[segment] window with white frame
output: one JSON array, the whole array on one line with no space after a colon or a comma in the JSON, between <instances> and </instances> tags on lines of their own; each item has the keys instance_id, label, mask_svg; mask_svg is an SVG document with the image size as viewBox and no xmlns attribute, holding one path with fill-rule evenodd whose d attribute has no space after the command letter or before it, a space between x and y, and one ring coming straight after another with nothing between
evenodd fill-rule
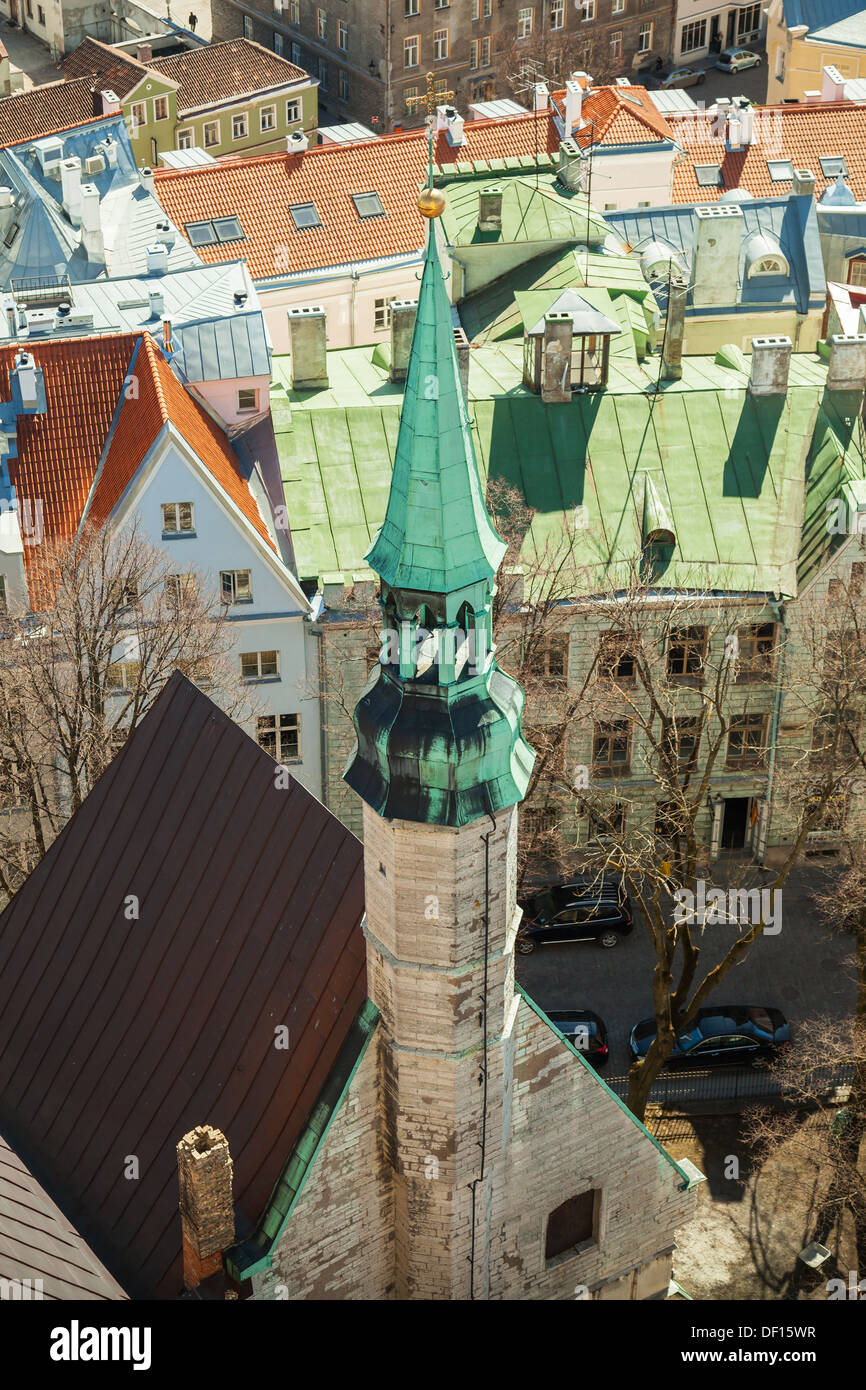
<instances>
[{"instance_id":1,"label":"window with white frame","mask_svg":"<svg viewBox=\"0 0 866 1390\"><path fill-rule=\"evenodd\" d=\"M403 92L404 107L407 114L412 114L416 111L419 100L418 86L407 86Z\"/></svg>"},{"instance_id":2,"label":"window with white frame","mask_svg":"<svg viewBox=\"0 0 866 1390\"><path fill-rule=\"evenodd\" d=\"M204 142L204 147L208 148L219 144L219 124L216 122L209 122L204 124L203 130Z\"/></svg>"},{"instance_id":3,"label":"window with white frame","mask_svg":"<svg viewBox=\"0 0 866 1390\"><path fill-rule=\"evenodd\" d=\"M623 35L622 31L612 31L609 36L609 50L611 60L618 60L622 58L623 40Z\"/></svg>"},{"instance_id":4,"label":"window with white frame","mask_svg":"<svg viewBox=\"0 0 866 1390\"><path fill-rule=\"evenodd\" d=\"M418 15L420 11L420 0L405 0L405 17L408 18L413 17Z\"/></svg>"},{"instance_id":5,"label":"window with white frame","mask_svg":"<svg viewBox=\"0 0 866 1390\"><path fill-rule=\"evenodd\" d=\"M192 502L178 502L174 503L162 504L162 530L163 538L179 535L194 534L195 530L194 519L194 508Z\"/></svg>"},{"instance_id":6,"label":"window with white frame","mask_svg":"<svg viewBox=\"0 0 866 1390\"><path fill-rule=\"evenodd\" d=\"M258 392L257 388L239 388L237 394L237 406L238 412L255 412L258 408Z\"/></svg>"},{"instance_id":7,"label":"window with white frame","mask_svg":"<svg viewBox=\"0 0 866 1390\"><path fill-rule=\"evenodd\" d=\"M480 45L478 40L472 40L470 43L470 70L477 70L479 63L479 57Z\"/></svg>"},{"instance_id":8,"label":"window with white frame","mask_svg":"<svg viewBox=\"0 0 866 1390\"><path fill-rule=\"evenodd\" d=\"M551 0L549 15L549 24L552 31L563 29L565 24L565 0Z\"/></svg>"},{"instance_id":9,"label":"window with white frame","mask_svg":"<svg viewBox=\"0 0 866 1390\"><path fill-rule=\"evenodd\" d=\"M300 744L300 716L296 714L259 716L257 720L257 742L278 764L301 761Z\"/></svg>"},{"instance_id":10,"label":"window with white frame","mask_svg":"<svg viewBox=\"0 0 866 1390\"><path fill-rule=\"evenodd\" d=\"M317 68L320 90L325 94L329 89L329 66L326 60L319 58Z\"/></svg>"},{"instance_id":11,"label":"window with white frame","mask_svg":"<svg viewBox=\"0 0 866 1390\"><path fill-rule=\"evenodd\" d=\"M195 601L197 590L196 575L188 573L167 574L164 579L164 591L167 602L176 609L186 606L192 605Z\"/></svg>"},{"instance_id":12,"label":"window with white frame","mask_svg":"<svg viewBox=\"0 0 866 1390\"><path fill-rule=\"evenodd\" d=\"M582 12L581 17L582 22L594 20L596 16L596 0L581 0L581 7Z\"/></svg>"},{"instance_id":13,"label":"window with white frame","mask_svg":"<svg viewBox=\"0 0 866 1390\"><path fill-rule=\"evenodd\" d=\"M448 58L449 46L449 33L447 29L434 30L433 37L433 53L434 61L440 61Z\"/></svg>"},{"instance_id":14,"label":"window with white frame","mask_svg":"<svg viewBox=\"0 0 866 1390\"><path fill-rule=\"evenodd\" d=\"M626 9L626 0L612 0L611 7L611 12L613 15L624 13Z\"/></svg>"},{"instance_id":15,"label":"window with white frame","mask_svg":"<svg viewBox=\"0 0 866 1390\"><path fill-rule=\"evenodd\" d=\"M492 13L492 0L483 0L482 7L482 18L490 18Z\"/></svg>"},{"instance_id":16,"label":"window with white frame","mask_svg":"<svg viewBox=\"0 0 866 1390\"><path fill-rule=\"evenodd\" d=\"M220 587L221 601L227 604L238 602L248 602L252 601L251 580L250 570L220 571Z\"/></svg>"},{"instance_id":17,"label":"window with white frame","mask_svg":"<svg viewBox=\"0 0 866 1390\"><path fill-rule=\"evenodd\" d=\"M683 54L695 51L706 46L706 19L684 23L681 33L681 50Z\"/></svg>"},{"instance_id":18,"label":"window with white frame","mask_svg":"<svg viewBox=\"0 0 866 1390\"><path fill-rule=\"evenodd\" d=\"M289 23L294 26L299 26L300 22L300 0L289 0Z\"/></svg>"},{"instance_id":19,"label":"window with white frame","mask_svg":"<svg viewBox=\"0 0 866 1390\"><path fill-rule=\"evenodd\" d=\"M282 56L284 52L284 39L283 35L275 31L273 33L273 47L274 51L277 56Z\"/></svg>"},{"instance_id":20,"label":"window with white frame","mask_svg":"<svg viewBox=\"0 0 866 1390\"><path fill-rule=\"evenodd\" d=\"M441 9L450 7L451 0L434 0L434 9Z\"/></svg>"},{"instance_id":21,"label":"window with white frame","mask_svg":"<svg viewBox=\"0 0 866 1390\"><path fill-rule=\"evenodd\" d=\"M167 96L163 95L155 98L153 102L154 121L162 121L169 119L169 101Z\"/></svg>"},{"instance_id":22,"label":"window with white frame","mask_svg":"<svg viewBox=\"0 0 866 1390\"><path fill-rule=\"evenodd\" d=\"M420 58L420 37L416 35L408 37L404 39L404 68L409 69L419 66Z\"/></svg>"},{"instance_id":23,"label":"window with white frame","mask_svg":"<svg viewBox=\"0 0 866 1390\"><path fill-rule=\"evenodd\" d=\"M480 0L472 0L472 9L471 16L472 22L478 21L480 14Z\"/></svg>"},{"instance_id":24,"label":"window with white frame","mask_svg":"<svg viewBox=\"0 0 866 1390\"><path fill-rule=\"evenodd\" d=\"M272 105L260 109L260 129L262 132L276 130L276 107Z\"/></svg>"},{"instance_id":25,"label":"window with white frame","mask_svg":"<svg viewBox=\"0 0 866 1390\"><path fill-rule=\"evenodd\" d=\"M297 66L301 66L301 47L299 43L293 40L290 44L290 61Z\"/></svg>"},{"instance_id":26,"label":"window with white frame","mask_svg":"<svg viewBox=\"0 0 866 1390\"><path fill-rule=\"evenodd\" d=\"M339 96L341 101L345 102L349 100L350 96L350 92L349 73L344 69L340 69L338 78Z\"/></svg>"},{"instance_id":27,"label":"window with white frame","mask_svg":"<svg viewBox=\"0 0 866 1390\"><path fill-rule=\"evenodd\" d=\"M319 7L316 12L316 26L317 38L320 40L325 40L327 36L327 11Z\"/></svg>"},{"instance_id":28,"label":"window with white frame","mask_svg":"<svg viewBox=\"0 0 866 1390\"><path fill-rule=\"evenodd\" d=\"M374 300L374 330L379 331L390 327L391 317L390 303L384 298L378 298Z\"/></svg>"},{"instance_id":29,"label":"window with white frame","mask_svg":"<svg viewBox=\"0 0 866 1390\"><path fill-rule=\"evenodd\" d=\"M338 48L344 52L348 52L348 33L349 35L348 24L341 19L338 23Z\"/></svg>"},{"instance_id":30,"label":"window with white frame","mask_svg":"<svg viewBox=\"0 0 866 1390\"><path fill-rule=\"evenodd\" d=\"M491 58L491 39L489 36L482 39L481 44L481 67L484 68L490 66Z\"/></svg>"},{"instance_id":31,"label":"window with white frame","mask_svg":"<svg viewBox=\"0 0 866 1390\"><path fill-rule=\"evenodd\" d=\"M641 25L639 30L638 45L638 53L644 53L650 51L652 43L653 30L653 26L652 22L648 22Z\"/></svg>"},{"instance_id":32,"label":"window with white frame","mask_svg":"<svg viewBox=\"0 0 866 1390\"><path fill-rule=\"evenodd\" d=\"M142 102L133 102L130 108L130 114L132 129L135 130L146 123L146 105Z\"/></svg>"},{"instance_id":33,"label":"window with white frame","mask_svg":"<svg viewBox=\"0 0 866 1390\"><path fill-rule=\"evenodd\" d=\"M530 37L532 33L533 25L534 11L533 7L523 7L518 10L517 31L517 39L524 39Z\"/></svg>"},{"instance_id":34,"label":"window with white frame","mask_svg":"<svg viewBox=\"0 0 866 1390\"><path fill-rule=\"evenodd\" d=\"M297 99L293 99L286 102L286 120L288 124L296 123L301 119L300 107L300 101Z\"/></svg>"},{"instance_id":35,"label":"window with white frame","mask_svg":"<svg viewBox=\"0 0 866 1390\"><path fill-rule=\"evenodd\" d=\"M232 136L233 140L241 139L247 137L249 132L248 113L243 111L242 113L237 113L232 116Z\"/></svg>"},{"instance_id":36,"label":"window with white frame","mask_svg":"<svg viewBox=\"0 0 866 1390\"><path fill-rule=\"evenodd\" d=\"M280 674L279 652L274 650L243 653L240 655L241 677L246 682L278 679Z\"/></svg>"},{"instance_id":37,"label":"window with white frame","mask_svg":"<svg viewBox=\"0 0 866 1390\"><path fill-rule=\"evenodd\" d=\"M193 147L193 131L190 129L177 132L177 149L188 149Z\"/></svg>"},{"instance_id":38,"label":"window with white frame","mask_svg":"<svg viewBox=\"0 0 866 1390\"><path fill-rule=\"evenodd\" d=\"M751 38L759 33L761 28L761 5L757 3L750 5L744 6L739 9L737 19L737 38L742 41L747 38Z\"/></svg>"},{"instance_id":39,"label":"window with white frame","mask_svg":"<svg viewBox=\"0 0 866 1390\"><path fill-rule=\"evenodd\" d=\"M243 37L248 40L252 40L254 32L252 18L248 15L243 15Z\"/></svg>"}]
</instances>

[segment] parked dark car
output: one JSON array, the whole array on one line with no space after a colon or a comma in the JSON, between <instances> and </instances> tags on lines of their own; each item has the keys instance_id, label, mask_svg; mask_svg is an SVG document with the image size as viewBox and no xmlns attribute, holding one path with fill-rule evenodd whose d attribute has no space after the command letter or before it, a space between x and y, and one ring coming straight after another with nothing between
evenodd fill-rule
<instances>
[{"instance_id":1,"label":"parked dark car","mask_svg":"<svg viewBox=\"0 0 866 1390\"><path fill-rule=\"evenodd\" d=\"M574 1008L575 1009L546 1009L547 1017L555 1024L559 1030L586 1059L596 1069L605 1065L609 1056L606 1027L602 1019L592 1011Z\"/></svg>"},{"instance_id":2,"label":"parked dark car","mask_svg":"<svg viewBox=\"0 0 866 1390\"><path fill-rule=\"evenodd\" d=\"M621 936L629 934L634 927L630 901L620 878L585 875L554 884L521 901L524 916L517 942L517 950L524 955L530 953L539 945L591 940L596 940L605 948L616 946Z\"/></svg>"},{"instance_id":3,"label":"parked dark car","mask_svg":"<svg viewBox=\"0 0 866 1390\"><path fill-rule=\"evenodd\" d=\"M665 1067L750 1065L756 1067L764 1067L777 1058L791 1043L789 1026L783 1014L776 1008L735 1005L715 1005L700 1009L687 1030L678 1037ZM633 1061L646 1055L656 1034L656 1019L645 1019L635 1025L630 1034L629 1045Z\"/></svg>"},{"instance_id":4,"label":"parked dark car","mask_svg":"<svg viewBox=\"0 0 866 1390\"><path fill-rule=\"evenodd\" d=\"M686 68L679 68L673 70L661 80L661 89L666 90L674 88L683 88L704 83L706 79L706 73L704 69Z\"/></svg>"}]
</instances>

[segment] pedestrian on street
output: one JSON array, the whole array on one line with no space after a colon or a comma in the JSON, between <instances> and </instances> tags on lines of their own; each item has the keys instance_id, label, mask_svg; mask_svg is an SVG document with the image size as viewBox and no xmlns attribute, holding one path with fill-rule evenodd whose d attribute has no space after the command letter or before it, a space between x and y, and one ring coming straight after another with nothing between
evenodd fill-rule
<instances>
[{"instance_id":1,"label":"pedestrian on street","mask_svg":"<svg viewBox=\"0 0 866 1390\"><path fill-rule=\"evenodd\" d=\"M188 25L191 31L195 32L196 27L197 23L197 17L195 13L191 12L188 19Z\"/></svg>"}]
</instances>

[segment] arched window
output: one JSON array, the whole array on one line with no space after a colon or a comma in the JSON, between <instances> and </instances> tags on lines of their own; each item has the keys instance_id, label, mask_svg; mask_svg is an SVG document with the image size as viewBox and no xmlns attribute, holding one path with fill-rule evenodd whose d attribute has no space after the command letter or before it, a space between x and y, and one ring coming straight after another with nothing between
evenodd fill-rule
<instances>
[{"instance_id":1,"label":"arched window","mask_svg":"<svg viewBox=\"0 0 866 1390\"><path fill-rule=\"evenodd\" d=\"M761 256L748 268L749 279L757 276L784 275L788 273L788 266L782 256Z\"/></svg>"}]
</instances>

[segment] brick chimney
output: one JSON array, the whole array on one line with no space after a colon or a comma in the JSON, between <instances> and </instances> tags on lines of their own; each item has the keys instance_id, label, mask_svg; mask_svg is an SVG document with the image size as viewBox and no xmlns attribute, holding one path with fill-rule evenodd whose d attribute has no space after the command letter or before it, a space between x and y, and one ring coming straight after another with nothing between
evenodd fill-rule
<instances>
[{"instance_id":1,"label":"brick chimney","mask_svg":"<svg viewBox=\"0 0 866 1390\"><path fill-rule=\"evenodd\" d=\"M177 1145L177 1150L183 1247L183 1276L185 1289L192 1290L223 1267L223 1253L236 1242L232 1189L233 1166L226 1137L208 1124L191 1130Z\"/></svg>"}]
</instances>

